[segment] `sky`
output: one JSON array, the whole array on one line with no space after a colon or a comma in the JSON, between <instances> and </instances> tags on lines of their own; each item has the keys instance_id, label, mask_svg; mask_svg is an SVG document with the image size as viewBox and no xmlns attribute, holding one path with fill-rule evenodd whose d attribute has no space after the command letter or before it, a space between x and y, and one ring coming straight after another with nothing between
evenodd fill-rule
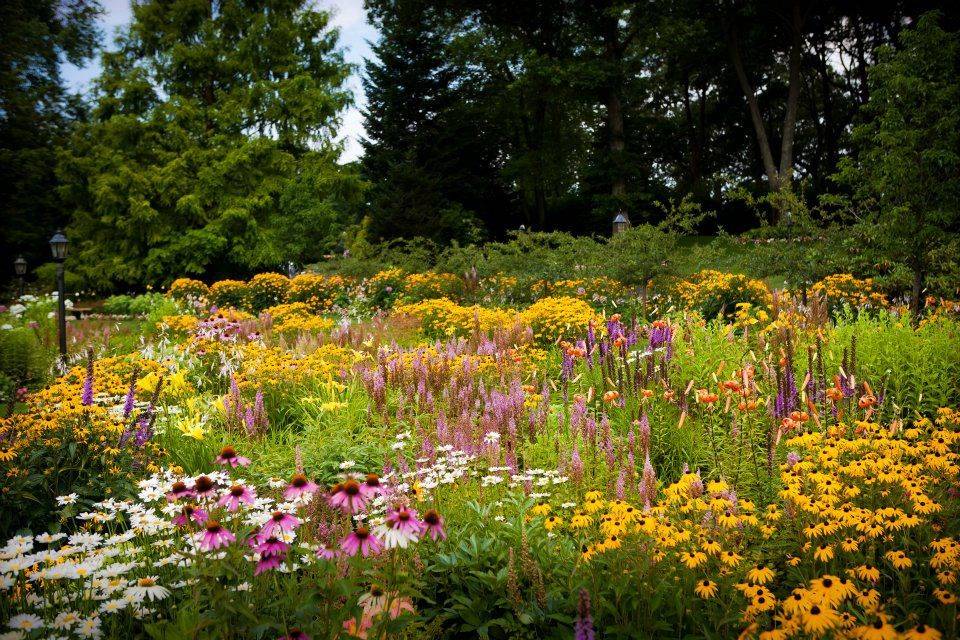
<instances>
[{"instance_id":1,"label":"sky","mask_svg":"<svg viewBox=\"0 0 960 640\"><path fill-rule=\"evenodd\" d=\"M359 75L364 59L372 56L369 42L377 39L377 31L367 22L362 0L316 0L317 6L330 10L333 14L332 24L340 28L340 44L347 62L359 65L346 84L354 94L355 104L343 113L338 139L344 141L344 150L340 162L348 162L357 159L362 153L360 142L364 132L361 110L366 104ZM104 35L104 45L109 48L112 44L115 30L129 23L132 15L129 0L100 0L105 11L100 21ZM63 75L70 87L77 91L87 91L100 70L99 56L80 69L68 63L63 66Z\"/></svg>"}]
</instances>

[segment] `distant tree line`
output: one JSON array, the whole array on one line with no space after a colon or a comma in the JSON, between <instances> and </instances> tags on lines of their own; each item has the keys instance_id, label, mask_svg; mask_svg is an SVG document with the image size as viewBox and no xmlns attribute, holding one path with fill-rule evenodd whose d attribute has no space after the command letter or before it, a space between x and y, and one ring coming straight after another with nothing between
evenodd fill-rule
<instances>
[{"instance_id":1,"label":"distant tree line","mask_svg":"<svg viewBox=\"0 0 960 640\"><path fill-rule=\"evenodd\" d=\"M831 179L842 158L856 152L853 132L871 95L868 73L881 46L898 46L900 32L927 11L939 9L942 29L956 31L959 6L951 2L820 2L813 0L645 0L528 0L520 3L459 0L366 0L369 19L382 33L366 66L367 134L362 170L371 187L367 197L372 238L425 236L441 241L497 237L517 227L590 233L606 232L614 213L625 211L634 222L657 221L662 203L689 195L705 209L719 212L712 222L733 231L789 218L797 200L815 202L822 194L846 192ZM757 206L747 206L743 193Z\"/></svg>"}]
</instances>

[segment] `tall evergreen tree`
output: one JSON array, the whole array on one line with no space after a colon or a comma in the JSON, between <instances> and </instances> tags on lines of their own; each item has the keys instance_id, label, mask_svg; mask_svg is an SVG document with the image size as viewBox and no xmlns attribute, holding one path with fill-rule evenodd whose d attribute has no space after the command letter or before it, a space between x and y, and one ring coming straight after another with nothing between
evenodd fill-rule
<instances>
[{"instance_id":1,"label":"tall evergreen tree","mask_svg":"<svg viewBox=\"0 0 960 640\"><path fill-rule=\"evenodd\" d=\"M50 253L45 243L57 226L67 222L55 193L56 146L63 143L76 119L83 116L83 103L68 91L60 73L61 64L67 61L80 66L93 55L100 36L95 24L102 7L94 0L4 0L0 5L0 282L12 274L11 257L22 252L34 267Z\"/></svg>"},{"instance_id":2,"label":"tall evergreen tree","mask_svg":"<svg viewBox=\"0 0 960 640\"><path fill-rule=\"evenodd\" d=\"M425 0L367 0L368 19L379 28L381 40L373 46L374 59L367 62L364 84L368 101L362 175L371 183L369 212L372 236L386 238L424 236L438 241L475 239L488 222L498 226L505 198L495 157L496 151L481 132L486 117L490 116L479 108L471 86L463 81L464 71L457 67L449 47L450 35L443 12Z\"/></svg>"},{"instance_id":3,"label":"tall evergreen tree","mask_svg":"<svg viewBox=\"0 0 960 640\"><path fill-rule=\"evenodd\" d=\"M336 166L338 149L329 142L339 113L350 101L343 84L350 71L337 48L338 32L329 27L329 15L300 0L268 0L252 3L236 0L148 0L134 5L134 22L118 40L118 51L105 55L92 122L78 130L60 164L63 196L72 207L77 270L89 283L104 287L121 284L162 283L183 274L223 274L276 267L284 260L304 261L318 258L345 214L343 204L357 195L359 181Z\"/></svg>"}]
</instances>

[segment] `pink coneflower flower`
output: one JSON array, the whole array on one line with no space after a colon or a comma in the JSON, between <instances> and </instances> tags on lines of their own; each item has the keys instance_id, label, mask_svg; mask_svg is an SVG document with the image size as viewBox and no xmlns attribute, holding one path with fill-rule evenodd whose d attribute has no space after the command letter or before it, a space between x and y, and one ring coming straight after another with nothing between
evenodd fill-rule
<instances>
[{"instance_id":1,"label":"pink coneflower flower","mask_svg":"<svg viewBox=\"0 0 960 640\"><path fill-rule=\"evenodd\" d=\"M352 478L348 478L344 482L336 485L331 490L331 494L329 498L329 504L334 507L342 510L351 515L363 511L366 506L367 498L361 489L361 484Z\"/></svg>"},{"instance_id":2,"label":"pink coneflower flower","mask_svg":"<svg viewBox=\"0 0 960 640\"><path fill-rule=\"evenodd\" d=\"M435 509L429 509L424 514L422 525L422 531L427 534L435 541L439 539L446 539L446 535L443 526L443 519Z\"/></svg>"},{"instance_id":3,"label":"pink coneflower flower","mask_svg":"<svg viewBox=\"0 0 960 640\"><path fill-rule=\"evenodd\" d=\"M381 541L365 526L360 526L348 535L341 541L341 546L344 553L349 556L355 556L359 551L365 557L380 552L383 548Z\"/></svg>"},{"instance_id":4,"label":"pink coneflower flower","mask_svg":"<svg viewBox=\"0 0 960 640\"><path fill-rule=\"evenodd\" d=\"M289 547L287 543L273 535L268 535L262 532L250 539L250 544L252 548L262 556L268 556L285 555Z\"/></svg>"},{"instance_id":5,"label":"pink coneflower flower","mask_svg":"<svg viewBox=\"0 0 960 640\"><path fill-rule=\"evenodd\" d=\"M222 465L227 465L233 468L240 466L247 466L251 463L249 459L238 455L232 446L224 446L215 461Z\"/></svg>"},{"instance_id":6,"label":"pink coneflower flower","mask_svg":"<svg viewBox=\"0 0 960 640\"><path fill-rule=\"evenodd\" d=\"M170 491L166 495L167 500L171 502L184 498L193 497L194 493L183 481L178 481L173 483Z\"/></svg>"},{"instance_id":7,"label":"pink coneflower flower","mask_svg":"<svg viewBox=\"0 0 960 640\"><path fill-rule=\"evenodd\" d=\"M227 545L237 540L232 533L222 527L218 521L211 520L206 523L205 531L201 534L200 541L200 548L204 551L211 551Z\"/></svg>"},{"instance_id":8,"label":"pink coneflower flower","mask_svg":"<svg viewBox=\"0 0 960 640\"><path fill-rule=\"evenodd\" d=\"M398 547L405 548L412 542L416 542L419 538L424 526L417 518L416 511L403 506L389 512L386 517L386 525L377 529L383 539L386 549Z\"/></svg>"},{"instance_id":9,"label":"pink coneflower flower","mask_svg":"<svg viewBox=\"0 0 960 640\"><path fill-rule=\"evenodd\" d=\"M192 522L202 526L207 521L208 515L204 510L193 504L186 504L178 515L173 518L172 522L176 525L182 527L188 526Z\"/></svg>"},{"instance_id":10,"label":"pink coneflower flower","mask_svg":"<svg viewBox=\"0 0 960 640\"><path fill-rule=\"evenodd\" d=\"M210 497L213 495L216 489L216 483L209 477L205 475L201 475L195 480L194 484L193 491L196 496L201 498Z\"/></svg>"},{"instance_id":11,"label":"pink coneflower flower","mask_svg":"<svg viewBox=\"0 0 960 640\"><path fill-rule=\"evenodd\" d=\"M333 560L339 557L343 553L338 549L333 548L325 544L320 546L316 553L317 557L326 560Z\"/></svg>"},{"instance_id":12,"label":"pink coneflower flower","mask_svg":"<svg viewBox=\"0 0 960 640\"><path fill-rule=\"evenodd\" d=\"M291 628L287 634L278 638L277 640L311 640L310 636L301 630L297 628Z\"/></svg>"},{"instance_id":13,"label":"pink coneflower flower","mask_svg":"<svg viewBox=\"0 0 960 640\"><path fill-rule=\"evenodd\" d=\"M257 563L254 573L255 576L270 570L275 569L281 565L285 558L285 554L280 555L273 555L263 556Z\"/></svg>"},{"instance_id":14,"label":"pink coneflower flower","mask_svg":"<svg viewBox=\"0 0 960 640\"><path fill-rule=\"evenodd\" d=\"M371 473L367 475L364 483L360 485L360 492L364 499L368 500L382 493L383 489L378 475L374 473Z\"/></svg>"},{"instance_id":15,"label":"pink coneflower flower","mask_svg":"<svg viewBox=\"0 0 960 640\"><path fill-rule=\"evenodd\" d=\"M297 473L292 477L289 486L284 490L283 497L287 500L292 500L306 494L311 494L315 492L319 489L318 485L311 481L303 473Z\"/></svg>"},{"instance_id":16,"label":"pink coneflower flower","mask_svg":"<svg viewBox=\"0 0 960 640\"><path fill-rule=\"evenodd\" d=\"M236 484L231 486L227 492L218 500L217 505L226 507L228 511L233 512L237 511L242 503L250 505L254 504L255 492L249 487L244 485Z\"/></svg>"},{"instance_id":17,"label":"pink coneflower flower","mask_svg":"<svg viewBox=\"0 0 960 640\"><path fill-rule=\"evenodd\" d=\"M296 517L291 514L280 511L275 511L270 518L263 526L263 533L268 536L281 531L291 531L300 525L300 521Z\"/></svg>"}]
</instances>

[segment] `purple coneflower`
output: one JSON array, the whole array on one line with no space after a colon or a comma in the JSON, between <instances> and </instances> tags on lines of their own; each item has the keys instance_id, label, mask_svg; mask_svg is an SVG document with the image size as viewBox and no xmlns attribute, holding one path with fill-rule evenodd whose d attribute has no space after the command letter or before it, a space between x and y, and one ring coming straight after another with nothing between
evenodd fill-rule
<instances>
[{"instance_id":1,"label":"purple coneflower","mask_svg":"<svg viewBox=\"0 0 960 640\"><path fill-rule=\"evenodd\" d=\"M242 503L250 505L254 504L255 495L254 491L249 487L241 484L235 484L230 487L227 492L218 500L217 505L226 507L228 511L233 512L237 511Z\"/></svg>"},{"instance_id":2,"label":"purple coneflower","mask_svg":"<svg viewBox=\"0 0 960 640\"><path fill-rule=\"evenodd\" d=\"M284 556L288 550L289 546L287 543L273 535L269 535L265 532L261 532L250 539L249 543L252 548L263 557L268 556Z\"/></svg>"},{"instance_id":3,"label":"purple coneflower","mask_svg":"<svg viewBox=\"0 0 960 640\"><path fill-rule=\"evenodd\" d=\"M374 554L379 553L383 548L381 541L365 526L360 526L344 538L341 542L342 551L349 556L355 556L359 551L364 557Z\"/></svg>"},{"instance_id":4,"label":"purple coneflower","mask_svg":"<svg viewBox=\"0 0 960 640\"><path fill-rule=\"evenodd\" d=\"M165 495L168 501L173 502L179 499L187 497L193 497L193 491L182 481L177 481L172 484L170 491Z\"/></svg>"},{"instance_id":5,"label":"purple coneflower","mask_svg":"<svg viewBox=\"0 0 960 640\"><path fill-rule=\"evenodd\" d=\"M256 576L268 571L275 569L281 565L285 558L285 554L279 555L270 555L262 556L255 568L254 575Z\"/></svg>"},{"instance_id":6,"label":"purple coneflower","mask_svg":"<svg viewBox=\"0 0 960 640\"><path fill-rule=\"evenodd\" d=\"M172 522L176 525L182 527L186 527L193 523L202 525L207 521L208 515L204 510L193 504L188 504L184 506L179 514L173 518Z\"/></svg>"},{"instance_id":7,"label":"purple coneflower","mask_svg":"<svg viewBox=\"0 0 960 640\"><path fill-rule=\"evenodd\" d=\"M283 497L287 500L292 500L307 494L311 494L315 492L319 489L318 485L311 481L303 474L298 473L293 476L288 487L284 490Z\"/></svg>"},{"instance_id":8,"label":"purple coneflower","mask_svg":"<svg viewBox=\"0 0 960 640\"><path fill-rule=\"evenodd\" d=\"M216 484L208 475L202 475L197 477L194 483L193 491L197 498L200 498L212 497L216 490Z\"/></svg>"},{"instance_id":9,"label":"purple coneflower","mask_svg":"<svg viewBox=\"0 0 960 640\"><path fill-rule=\"evenodd\" d=\"M215 461L221 465L229 466L233 468L240 466L246 466L250 464L250 459L238 455L234 448L231 446L224 446Z\"/></svg>"},{"instance_id":10,"label":"purple coneflower","mask_svg":"<svg viewBox=\"0 0 960 640\"><path fill-rule=\"evenodd\" d=\"M332 507L338 508L349 514L354 514L363 511L366 506L367 498L364 494L361 486L359 482L352 478L347 478L344 482L336 485L331 490L331 494L329 498L329 502Z\"/></svg>"},{"instance_id":11,"label":"purple coneflower","mask_svg":"<svg viewBox=\"0 0 960 640\"><path fill-rule=\"evenodd\" d=\"M378 474L373 473L368 474L364 483L360 485L360 491L364 498L368 500L382 493L383 491L383 487L380 482Z\"/></svg>"},{"instance_id":12,"label":"purple coneflower","mask_svg":"<svg viewBox=\"0 0 960 640\"><path fill-rule=\"evenodd\" d=\"M200 549L203 551L211 551L227 545L237 540L232 533L222 527L218 521L210 520L205 524L205 531L200 534Z\"/></svg>"},{"instance_id":13,"label":"purple coneflower","mask_svg":"<svg viewBox=\"0 0 960 640\"><path fill-rule=\"evenodd\" d=\"M427 534L435 541L439 539L446 539L446 535L443 526L443 519L436 510L430 509L425 512L421 526L423 533Z\"/></svg>"},{"instance_id":14,"label":"purple coneflower","mask_svg":"<svg viewBox=\"0 0 960 640\"><path fill-rule=\"evenodd\" d=\"M301 630L297 628L291 628L287 634L278 638L277 640L311 640L310 636Z\"/></svg>"},{"instance_id":15,"label":"purple coneflower","mask_svg":"<svg viewBox=\"0 0 960 640\"><path fill-rule=\"evenodd\" d=\"M266 535L271 535L278 532L285 531L292 531L300 525L300 520L291 514L280 511L275 511L267 522L263 525L263 533Z\"/></svg>"},{"instance_id":16,"label":"purple coneflower","mask_svg":"<svg viewBox=\"0 0 960 640\"><path fill-rule=\"evenodd\" d=\"M317 557L326 560L333 560L337 558L342 554L341 550L333 548L323 543L316 552Z\"/></svg>"}]
</instances>

